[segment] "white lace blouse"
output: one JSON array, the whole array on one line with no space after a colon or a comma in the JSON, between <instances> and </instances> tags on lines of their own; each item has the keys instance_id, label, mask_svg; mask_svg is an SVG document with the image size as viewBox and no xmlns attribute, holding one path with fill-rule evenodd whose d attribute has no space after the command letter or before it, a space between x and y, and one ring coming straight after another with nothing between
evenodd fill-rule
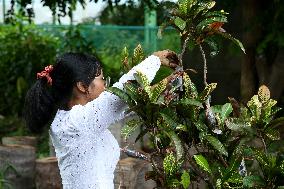
<instances>
[{"instance_id":1,"label":"white lace blouse","mask_svg":"<svg viewBox=\"0 0 284 189\"><path fill-rule=\"evenodd\" d=\"M84 105L74 105L70 111L58 110L53 122L52 123L49 132L52 142L54 146L64 189L113 189L114 187L113 181L114 177L114 171L120 155L120 150L117 141L108 129L109 125L124 117L123 113L127 105L121 101L117 96L105 91L97 98L83 106ZM160 67L160 61L158 57L152 55L136 66L126 74L121 77L119 81L112 86L122 89L125 82L134 79L133 74L137 71L144 73L150 81L152 81Z\"/></svg>"}]
</instances>

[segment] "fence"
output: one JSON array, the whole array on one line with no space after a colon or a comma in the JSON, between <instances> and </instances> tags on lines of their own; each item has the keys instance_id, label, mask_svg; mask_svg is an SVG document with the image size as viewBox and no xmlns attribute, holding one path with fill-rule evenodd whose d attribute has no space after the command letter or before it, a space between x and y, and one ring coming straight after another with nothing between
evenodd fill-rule
<instances>
[{"instance_id":1,"label":"fence","mask_svg":"<svg viewBox=\"0 0 284 189\"><path fill-rule=\"evenodd\" d=\"M112 49L112 52L116 52L119 48L119 50L126 46L130 49L132 49L140 43L146 51L148 53L158 50L164 49L168 48L179 52L180 46L180 42L178 33L172 29L166 29L161 39L157 38L158 27L132 26L124 26L102 25L77 25L76 28L82 33L84 38L88 39L88 41L92 41L94 45L98 51L108 48L108 49ZM64 40L64 35L69 27L74 27L67 25L37 25L37 27L42 28L45 32L50 32Z\"/></svg>"}]
</instances>

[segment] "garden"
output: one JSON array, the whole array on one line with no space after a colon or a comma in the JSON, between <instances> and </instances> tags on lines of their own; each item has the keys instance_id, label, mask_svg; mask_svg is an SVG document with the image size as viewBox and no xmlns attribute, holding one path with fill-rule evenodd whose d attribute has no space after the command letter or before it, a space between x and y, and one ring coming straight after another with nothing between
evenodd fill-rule
<instances>
[{"instance_id":1,"label":"garden","mask_svg":"<svg viewBox=\"0 0 284 189\"><path fill-rule=\"evenodd\" d=\"M60 24L61 17L68 16L72 22L75 6L86 5L86 1L69 1L43 0L42 4L52 10L53 24L36 24L33 20L35 16L30 0L11 1L9 9L4 13L3 22L0 26L0 119L0 136L2 140L0 147L0 189L9 188L21 189L25 188L62 188L56 159L49 137L48 126L42 133L36 134L31 133L25 124L23 113L26 92L36 80L36 74L46 66L54 63L57 56L65 52L82 52L98 56L103 65L104 75L111 78L110 83L114 83L125 73L156 51L169 49L177 53L179 66L173 70L162 66L151 83L141 71L134 74L135 79L124 83L124 90L110 86L106 90L120 97L128 106L127 112L136 114L121 122L119 126L111 128L122 149L121 158L116 170L114 184L115 188L212 188L216 189L245 188L284 189L284 78L284 37L282 33L284 29L284 3L279 0L274 0L269 2L249 0L245 2L218 0L180 0L176 2L136 1L108 1L99 18L87 18L80 23ZM153 22L151 15L154 11L156 16ZM99 1L90 1L95 4Z\"/></svg>"}]
</instances>

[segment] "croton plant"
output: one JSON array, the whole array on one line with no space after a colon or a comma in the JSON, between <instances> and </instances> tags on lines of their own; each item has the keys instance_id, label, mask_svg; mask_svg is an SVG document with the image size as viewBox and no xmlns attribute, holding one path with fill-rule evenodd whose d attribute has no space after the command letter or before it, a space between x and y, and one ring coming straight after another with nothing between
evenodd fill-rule
<instances>
[{"instance_id":1,"label":"croton plant","mask_svg":"<svg viewBox=\"0 0 284 189\"><path fill-rule=\"evenodd\" d=\"M227 12L213 10L215 1L180 0L173 9L167 23L176 29L180 34L183 46L180 56L181 62L183 54L190 42L198 47L203 57L204 71L203 77L205 85L203 91L198 91L195 85L190 78L190 73L181 66L174 71L167 77L155 83L150 83L145 75L139 72L134 75L135 79L124 83L124 90L111 87L107 89L118 96L127 103L129 107L128 112L135 112L136 116L129 120L123 128L122 133L126 139L136 130L140 131L136 141L148 134L150 142L147 155L136 153L136 156L144 159L152 164L153 170L145 174L145 178L155 180L158 188L183 188L198 187L198 183L205 183L205 187L218 189L225 188L284 188L284 158L283 154L284 144L279 131L279 127L284 125L284 117L277 117L277 113L281 108L276 106L277 102L270 98L270 90L264 85L259 88L258 93L245 104L239 103L233 98L228 98L228 103L221 105L211 105L210 98L218 83L207 83L206 78L207 69L206 62L206 54L201 46L208 44L212 49L211 54L219 51L215 41L216 34L231 40L245 52L244 48L240 41L234 38L221 27L227 20ZM144 59L144 53L140 45L134 49L134 55L130 57L127 49L123 49L123 68L127 71Z\"/></svg>"}]
</instances>

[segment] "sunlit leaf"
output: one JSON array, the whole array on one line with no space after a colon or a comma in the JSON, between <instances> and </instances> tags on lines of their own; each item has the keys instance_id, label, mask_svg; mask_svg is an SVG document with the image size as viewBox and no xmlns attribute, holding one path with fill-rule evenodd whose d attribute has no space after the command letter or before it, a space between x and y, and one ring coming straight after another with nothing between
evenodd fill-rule
<instances>
[{"instance_id":1,"label":"sunlit leaf","mask_svg":"<svg viewBox=\"0 0 284 189\"><path fill-rule=\"evenodd\" d=\"M217 83L210 83L212 84L208 84L202 92L200 93L199 98L201 101L205 101L212 92L217 86Z\"/></svg>"},{"instance_id":2,"label":"sunlit leaf","mask_svg":"<svg viewBox=\"0 0 284 189\"><path fill-rule=\"evenodd\" d=\"M212 173L212 172L209 166L208 162L205 158L204 156L200 155L195 155L193 156L196 162L203 170L207 172Z\"/></svg>"},{"instance_id":3,"label":"sunlit leaf","mask_svg":"<svg viewBox=\"0 0 284 189\"><path fill-rule=\"evenodd\" d=\"M229 103L227 103L223 105L221 111L221 118L222 122L224 122L226 118L230 115L233 110L232 105Z\"/></svg>"},{"instance_id":4,"label":"sunlit leaf","mask_svg":"<svg viewBox=\"0 0 284 189\"><path fill-rule=\"evenodd\" d=\"M175 25L181 30L184 30L186 25L186 22L182 19L178 17L176 19L175 17L174 23L175 21Z\"/></svg>"},{"instance_id":5,"label":"sunlit leaf","mask_svg":"<svg viewBox=\"0 0 284 189\"><path fill-rule=\"evenodd\" d=\"M190 177L189 173L184 170L181 177L181 183L184 189L188 189L188 188L190 184Z\"/></svg>"},{"instance_id":6,"label":"sunlit leaf","mask_svg":"<svg viewBox=\"0 0 284 189\"><path fill-rule=\"evenodd\" d=\"M150 99L152 103L153 102L156 102L163 91L166 89L168 81L167 83L167 79L164 79L161 81L157 84L156 84L152 90Z\"/></svg>"}]
</instances>

